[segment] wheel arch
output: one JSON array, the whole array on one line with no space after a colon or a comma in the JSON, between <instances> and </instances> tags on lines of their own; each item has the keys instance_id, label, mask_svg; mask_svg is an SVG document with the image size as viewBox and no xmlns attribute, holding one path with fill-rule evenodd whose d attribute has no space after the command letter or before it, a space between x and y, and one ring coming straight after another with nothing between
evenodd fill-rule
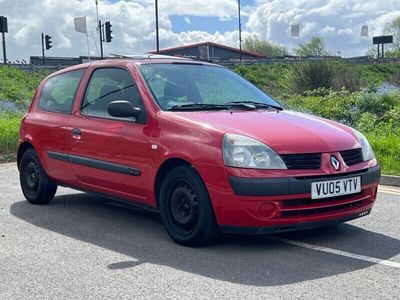
<instances>
[{"instance_id":1,"label":"wheel arch","mask_svg":"<svg viewBox=\"0 0 400 300\"><path fill-rule=\"evenodd\" d=\"M17 165L19 170L19 168L21 159L24 153L29 149L33 149L35 150L34 146L29 141L25 141L19 145L17 153Z\"/></svg>"},{"instance_id":2,"label":"wheel arch","mask_svg":"<svg viewBox=\"0 0 400 300\"><path fill-rule=\"evenodd\" d=\"M159 195L162 183L166 176L173 168L184 165L189 166L194 168L192 164L186 160L181 158L175 157L171 157L164 161L159 168L156 174L154 184L155 198L157 207L159 207Z\"/></svg>"}]
</instances>

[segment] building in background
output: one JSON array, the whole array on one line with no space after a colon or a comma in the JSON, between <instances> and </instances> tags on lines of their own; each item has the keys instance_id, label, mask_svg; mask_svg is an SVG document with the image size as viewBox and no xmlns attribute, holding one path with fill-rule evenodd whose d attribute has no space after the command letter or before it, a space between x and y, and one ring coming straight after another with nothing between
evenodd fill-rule
<instances>
[{"instance_id":1,"label":"building in background","mask_svg":"<svg viewBox=\"0 0 400 300\"><path fill-rule=\"evenodd\" d=\"M261 54L244 50L240 51L239 49L211 42L205 42L166 49L162 49L158 52L163 55L177 56L182 57L200 60L213 61L217 62L222 61L236 61L240 59L240 52L242 55L242 60L256 60L261 59L266 57ZM156 50L148 53L156 54Z\"/></svg>"}]
</instances>

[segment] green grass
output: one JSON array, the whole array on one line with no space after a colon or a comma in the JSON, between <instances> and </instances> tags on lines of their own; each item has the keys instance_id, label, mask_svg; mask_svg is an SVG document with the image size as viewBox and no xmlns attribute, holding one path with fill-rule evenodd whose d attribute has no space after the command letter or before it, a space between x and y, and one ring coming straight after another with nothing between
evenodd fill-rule
<instances>
[{"instance_id":1,"label":"green grass","mask_svg":"<svg viewBox=\"0 0 400 300\"><path fill-rule=\"evenodd\" d=\"M50 73L47 71L41 71L33 73L29 73L19 69L7 66L2 66L0 69L0 100L8 100L20 105L26 105L31 99L37 86L38 86L42 79L43 79Z\"/></svg>"},{"instance_id":2,"label":"green grass","mask_svg":"<svg viewBox=\"0 0 400 300\"><path fill-rule=\"evenodd\" d=\"M382 173L390 175L400 175L400 136L396 135L378 136L374 134L366 134L366 135L372 146L377 159L380 164L382 168Z\"/></svg>"},{"instance_id":3,"label":"green grass","mask_svg":"<svg viewBox=\"0 0 400 300\"><path fill-rule=\"evenodd\" d=\"M2 113L0 116L0 153L3 157L7 154L16 152L17 143L18 143L19 128L22 115L21 113L17 114L6 114Z\"/></svg>"}]
</instances>

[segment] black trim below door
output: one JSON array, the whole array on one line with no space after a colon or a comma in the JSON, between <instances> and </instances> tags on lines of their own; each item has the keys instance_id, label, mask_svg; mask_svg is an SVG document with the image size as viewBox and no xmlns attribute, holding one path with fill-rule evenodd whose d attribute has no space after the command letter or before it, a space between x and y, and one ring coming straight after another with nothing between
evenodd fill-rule
<instances>
[{"instance_id":1,"label":"black trim below door","mask_svg":"<svg viewBox=\"0 0 400 300\"><path fill-rule=\"evenodd\" d=\"M95 159L74 155L51 151L47 151L47 155L51 158L58 160L65 161L71 163L85 166L98 169L124 174L134 176L141 176L141 170L127 166L110 162Z\"/></svg>"}]
</instances>

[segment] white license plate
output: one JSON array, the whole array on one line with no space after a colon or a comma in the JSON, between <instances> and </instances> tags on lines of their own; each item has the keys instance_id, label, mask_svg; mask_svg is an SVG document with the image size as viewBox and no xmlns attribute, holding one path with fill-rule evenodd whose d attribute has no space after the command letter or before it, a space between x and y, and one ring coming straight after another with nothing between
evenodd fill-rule
<instances>
[{"instance_id":1,"label":"white license plate","mask_svg":"<svg viewBox=\"0 0 400 300\"><path fill-rule=\"evenodd\" d=\"M311 199L317 199L333 197L345 195L353 194L361 192L361 176L356 177L341 179L325 181L312 182L311 187Z\"/></svg>"}]
</instances>

